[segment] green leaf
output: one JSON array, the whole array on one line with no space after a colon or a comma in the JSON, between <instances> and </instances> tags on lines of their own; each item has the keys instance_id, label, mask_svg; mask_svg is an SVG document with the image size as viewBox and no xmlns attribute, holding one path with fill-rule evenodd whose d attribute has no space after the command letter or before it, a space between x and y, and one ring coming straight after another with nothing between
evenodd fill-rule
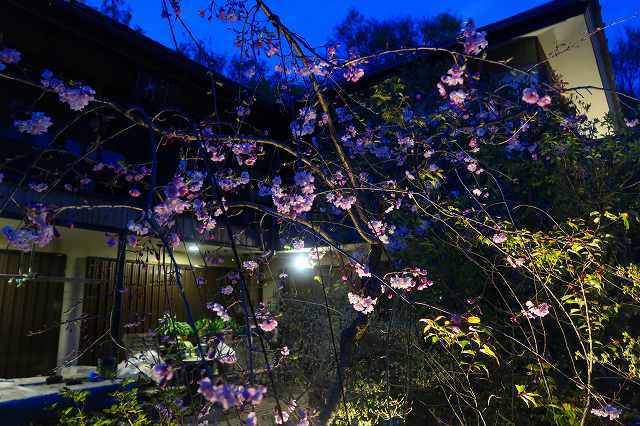
<instances>
[{"instance_id":1,"label":"green leaf","mask_svg":"<svg viewBox=\"0 0 640 426\"><path fill-rule=\"evenodd\" d=\"M483 343L483 347L479 351L485 354L494 358L498 364L500 364L497 356L495 353L488 345L484 344Z\"/></svg>"}]
</instances>

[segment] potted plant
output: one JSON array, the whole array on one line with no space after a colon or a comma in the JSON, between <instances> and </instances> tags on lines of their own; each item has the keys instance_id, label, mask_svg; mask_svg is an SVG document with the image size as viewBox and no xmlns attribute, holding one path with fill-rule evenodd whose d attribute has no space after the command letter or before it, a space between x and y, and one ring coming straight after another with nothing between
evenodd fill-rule
<instances>
[{"instance_id":1,"label":"potted plant","mask_svg":"<svg viewBox=\"0 0 640 426\"><path fill-rule=\"evenodd\" d=\"M167 356L174 355L181 359L190 357L194 351L194 347L189 338L193 333L192 329L188 323L182 321L178 321L176 317L165 313L163 317L159 321L159 325L156 331L161 338L161 347ZM165 345L162 339L169 340L169 346Z\"/></svg>"}]
</instances>

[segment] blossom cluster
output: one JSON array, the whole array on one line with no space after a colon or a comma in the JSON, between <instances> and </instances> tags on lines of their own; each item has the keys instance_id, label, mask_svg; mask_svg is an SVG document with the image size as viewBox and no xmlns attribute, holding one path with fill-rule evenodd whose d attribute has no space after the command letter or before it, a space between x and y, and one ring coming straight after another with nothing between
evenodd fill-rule
<instances>
[{"instance_id":1,"label":"blossom cluster","mask_svg":"<svg viewBox=\"0 0 640 426\"><path fill-rule=\"evenodd\" d=\"M97 162L92 166L92 171L97 173L109 170L114 173L118 178L123 177L126 182L134 185L142 181L143 179L151 174L151 170L149 167L142 165L128 165L122 161L116 162ZM140 196L140 192L138 188L133 187L129 189L129 194L134 197Z\"/></svg>"},{"instance_id":2,"label":"blossom cluster","mask_svg":"<svg viewBox=\"0 0 640 426\"><path fill-rule=\"evenodd\" d=\"M28 185L29 189L36 192L40 193L44 192L49 188L48 184L47 184L43 182L30 182Z\"/></svg>"},{"instance_id":3,"label":"blossom cluster","mask_svg":"<svg viewBox=\"0 0 640 426\"><path fill-rule=\"evenodd\" d=\"M6 64L15 64L20 62L21 58L21 53L14 49L8 48L4 48L0 50L0 71L2 71L6 68Z\"/></svg>"},{"instance_id":4,"label":"blossom cluster","mask_svg":"<svg viewBox=\"0 0 640 426\"><path fill-rule=\"evenodd\" d=\"M63 82L55 77L51 71L45 70L42 74L42 78L41 82L44 87L53 91L58 94L60 101L69 105L70 108L75 111L81 111L91 102L95 99L95 91L89 86L78 83L73 83L68 86Z\"/></svg>"},{"instance_id":5,"label":"blossom cluster","mask_svg":"<svg viewBox=\"0 0 640 426\"><path fill-rule=\"evenodd\" d=\"M359 278L371 277L371 273L369 270L368 266L363 263L364 262L352 260L350 263L356 272Z\"/></svg>"},{"instance_id":6,"label":"blossom cluster","mask_svg":"<svg viewBox=\"0 0 640 426\"><path fill-rule=\"evenodd\" d=\"M551 99L549 95L540 96L537 91L531 88L524 88L522 95L522 99L525 103L533 105L537 105L540 107L544 108L548 107L551 103Z\"/></svg>"},{"instance_id":7,"label":"blossom cluster","mask_svg":"<svg viewBox=\"0 0 640 426\"><path fill-rule=\"evenodd\" d=\"M599 408L592 408L591 413L599 417L607 418L610 420L614 420L619 418L622 413L622 409L615 407L611 405L607 404Z\"/></svg>"},{"instance_id":8,"label":"blossom cluster","mask_svg":"<svg viewBox=\"0 0 640 426\"><path fill-rule=\"evenodd\" d=\"M533 319L539 317L541 318L549 314L550 308L548 304L544 302L536 305L531 301L526 301L525 305L527 309L522 311L522 313L526 318Z\"/></svg>"},{"instance_id":9,"label":"blossom cluster","mask_svg":"<svg viewBox=\"0 0 640 426\"><path fill-rule=\"evenodd\" d=\"M377 220L372 220L374 221L370 221L368 225L374 236L378 238L383 244L389 244L389 236L395 232L396 227L393 225L388 225L381 221Z\"/></svg>"},{"instance_id":10,"label":"blossom cluster","mask_svg":"<svg viewBox=\"0 0 640 426\"><path fill-rule=\"evenodd\" d=\"M169 365L165 363L159 363L153 367L151 372L154 379L158 385L163 386L173 378L174 374L174 369Z\"/></svg>"},{"instance_id":11,"label":"blossom cluster","mask_svg":"<svg viewBox=\"0 0 640 426\"><path fill-rule=\"evenodd\" d=\"M634 119L626 118L625 116L624 121L626 126L630 128L634 128L638 126L640 123L640 119L638 118L632 118Z\"/></svg>"},{"instance_id":12,"label":"blossom cluster","mask_svg":"<svg viewBox=\"0 0 640 426\"><path fill-rule=\"evenodd\" d=\"M481 31L477 31L473 20L468 20L462 29L462 33L461 33L464 50L466 55L479 55L488 45L486 38L486 33Z\"/></svg>"},{"instance_id":13,"label":"blossom cluster","mask_svg":"<svg viewBox=\"0 0 640 426\"><path fill-rule=\"evenodd\" d=\"M246 171L242 171L239 176L235 176L234 172L230 169L216 173L216 180L220 189L224 192L228 192L232 191L241 186L249 184L250 179L250 174Z\"/></svg>"},{"instance_id":14,"label":"blossom cluster","mask_svg":"<svg viewBox=\"0 0 640 426\"><path fill-rule=\"evenodd\" d=\"M167 236L167 241L170 246L175 249L176 248L180 246L181 240L179 236L176 232L170 232Z\"/></svg>"},{"instance_id":15,"label":"blossom cluster","mask_svg":"<svg viewBox=\"0 0 640 426\"><path fill-rule=\"evenodd\" d=\"M314 201L316 196L314 193L315 189L314 182L314 178L312 174L304 171L298 171L294 177L295 187L290 189L283 187L281 178L277 176L273 179L271 189L272 200L278 212L287 216L294 218L303 213L311 210Z\"/></svg>"},{"instance_id":16,"label":"blossom cluster","mask_svg":"<svg viewBox=\"0 0 640 426\"><path fill-rule=\"evenodd\" d=\"M349 302L353 307L353 309L366 315L366 314L372 313L377 302L377 298L372 298L369 296L364 297L360 295L355 293L349 292L348 297Z\"/></svg>"},{"instance_id":17,"label":"blossom cluster","mask_svg":"<svg viewBox=\"0 0 640 426\"><path fill-rule=\"evenodd\" d=\"M273 412L274 418L274 422L279 425L285 423L290 420L291 415L295 412L298 416L300 420L296 424L296 426L301 426L308 425L309 420L307 411L302 409L298 409L297 402L296 400L290 400L287 404L283 409L279 409L278 407L274 407Z\"/></svg>"},{"instance_id":18,"label":"blossom cluster","mask_svg":"<svg viewBox=\"0 0 640 426\"><path fill-rule=\"evenodd\" d=\"M56 235L55 229L51 223L51 213L47 206L40 203L32 205L26 209L25 226L21 228L14 228L8 225L2 228L2 232L10 246L25 252L30 251L34 245L38 247L43 247L49 244Z\"/></svg>"},{"instance_id":19,"label":"blossom cluster","mask_svg":"<svg viewBox=\"0 0 640 426\"><path fill-rule=\"evenodd\" d=\"M256 387L222 383L214 385L208 376L198 381L198 392L208 401L214 403L219 403L225 410L233 407L242 408L245 403L256 405L260 403L266 394L267 388L261 385Z\"/></svg>"},{"instance_id":20,"label":"blossom cluster","mask_svg":"<svg viewBox=\"0 0 640 426\"><path fill-rule=\"evenodd\" d=\"M222 214L222 211L218 206L213 213L213 217L209 212L207 208L207 203L199 198L193 200L192 206L194 214L197 222L196 225L196 230L199 234L203 234L204 232L214 230L218 222L213 218ZM216 258L213 262L206 262L212 265L215 265ZM224 259L221 261L224 262Z\"/></svg>"},{"instance_id":21,"label":"blossom cluster","mask_svg":"<svg viewBox=\"0 0 640 426\"><path fill-rule=\"evenodd\" d=\"M142 222L136 222L132 220L130 220L127 225L128 230L140 236L147 235L149 232L149 228Z\"/></svg>"},{"instance_id":22,"label":"blossom cluster","mask_svg":"<svg viewBox=\"0 0 640 426\"><path fill-rule=\"evenodd\" d=\"M251 272L255 272L258 269L259 265L255 260L247 260L242 263L243 268Z\"/></svg>"},{"instance_id":23,"label":"blossom cluster","mask_svg":"<svg viewBox=\"0 0 640 426\"><path fill-rule=\"evenodd\" d=\"M290 125L292 133L295 137L299 137L313 133L316 123L317 113L315 109L311 107L306 107L299 110L299 117L294 121Z\"/></svg>"},{"instance_id":24,"label":"blossom cluster","mask_svg":"<svg viewBox=\"0 0 640 426\"><path fill-rule=\"evenodd\" d=\"M451 106L460 110L464 108L465 103L470 98L470 93L465 91L462 86L465 81L465 66L453 65L436 85L440 96L447 99ZM488 45L485 32L476 31L473 19L466 22L461 31L460 36L464 49L465 55L479 55Z\"/></svg>"},{"instance_id":25,"label":"blossom cluster","mask_svg":"<svg viewBox=\"0 0 640 426\"><path fill-rule=\"evenodd\" d=\"M337 191L335 192L331 192L326 195L327 201L333 204L337 208L345 210L349 210L357 201L357 199L355 195L346 194L341 191Z\"/></svg>"},{"instance_id":26,"label":"blossom cluster","mask_svg":"<svg viewBox=\"0 0 640 426\"><path fill-rule=\"evenodd\" d=\"M39 135L43 134L47 132L49 127L53 124L50 117L49 117L42 112L33 112L30 119L26 120L18 120L14 121L14 125L19 131L23 133L27 133L33 135Z\"/></svg>"},{"instance_id":27,"label":"blossom cluster","mask_svg":"<svg viewBox=\"0 0 640 426\"><path fill-rule=\"evenodd\" d=\"M234 154L239 165L251 166L255 164L258 155L261 151L256 142L252 141L239 141L231 144L231 149Z\"/></svg>"},{"instance_id":28,"label":"blossom cluster","mask_svg":"<svg viewBox=\"0 0 640 426\"><path fill-rule=\"evenodd\" d=\"M354 64L349 64L343 75L346 80L350 82L355 83L359 81L364 75L365 74L364 69Z\"/></svg>"},{"instance_id":29,"label":"blossom cluster","mask_svg":"<svg viewBox=\"0 0 640 426\"><path fill-rule=\"evenodd\" d=\"M395 289L409 291L414 289L423 290L433 285L433 282L428 277L426 271L419 268L413 268L401 273L393 274L389 279L390 286ZM384 286L383 291L384 293Z\"/></svg>"},{"instance_id":30,"label":"blossom cluster","mask_svg":"<svg viewBox=\"0 0 640 426\"><path fill-rule=\"evenodd\" d=\"M260 304L256 312L256 317L258 321L258 327L262 330L266 332L270 332L276 329L278 325L278 321L274 318L273 314L268 311L264 303L260 303Z\"/></svg>"},{"instance_id":31,"label":"blossom cluster","mask_svg":"<svg viewBox=\"0 0 640 426\"><path fill-rule=\"evenodd\" d=\"M192 186L190 185L183 176L178 174L172 179L164 189L165 199L154 207L154 214L157 221L161 226L168 225L173 215L182 213L191 206L188 199L192 191L197 192L200 188L202 184L202 175L198 174Z\"/></svg>"},{"instance_id":32,"label":"blossom cluster","mask_svg":"<svg viewBox=\"0 0 640 426\"><path fill-rule=\"evenodd\" d=\"M208 302L206 305L207 308L217 314L222 320L226 321L230 321L232 319L231 318L226 309L224 306L218 303L214 302Z\"/></svg>"}]
</instances>

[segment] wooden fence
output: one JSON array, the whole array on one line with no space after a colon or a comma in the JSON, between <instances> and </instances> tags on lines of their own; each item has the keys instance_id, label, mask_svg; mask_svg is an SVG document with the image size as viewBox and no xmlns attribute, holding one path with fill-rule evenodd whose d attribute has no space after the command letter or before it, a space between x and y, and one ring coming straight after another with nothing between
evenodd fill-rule
<instances>
[{"instance_id":1,"label":"wooden fence","mask_svg":"<svg viewBox=\"0 0 640 426\"><path fill-rule=\"evenodd\" d=\"M176 316L178 320L184 321L186 317L186 310L175 282L175 277L170 263L145 264L128 261L125 267L125 289L122 295L121 322L121 334L136 334L149 332L158 326L158 319L166 312ZM90 282L85 285L83 308L85 319L82 326L80 350L85 352L80 363L95 365L104 341L108 346L110 321L114 301L116 260L105 258L87 258L86 278L104 281L101 283ZM222 277L230 270L222 268L191 268L187 266L181 266L182 284L192 309L194 318L198 319L207 316L211 317L211 312L206 312L206 301L219 297ZM196 277L202 277L207 284L200 286L196 285Z\"/></svg>"},{"instance_id":2,"label":"wooden fence","mask_svg":"<svg viewBox=\"0 0 640 426\"><path fill-rule=\"evenodd\" d=\"M58 347L59 325L62 306L64 283L39 280L31 280L18 285L15 281L11 282L9 278L3 276L0 280L0 378L12 378L51 374L55 367ZM66 256L61 254L37 253L24 253L0 249L0 274L41 274L46 276L63 277L65 272Z\"/></svg>"}]
</instances>

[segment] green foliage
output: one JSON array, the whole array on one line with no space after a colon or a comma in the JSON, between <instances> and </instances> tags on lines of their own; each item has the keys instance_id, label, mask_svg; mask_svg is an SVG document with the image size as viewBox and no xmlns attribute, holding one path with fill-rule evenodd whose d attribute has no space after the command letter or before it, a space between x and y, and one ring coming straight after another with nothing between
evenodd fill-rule
<instances>
[{"instance_id":1,"label":"green foliage","mask_svg":"<svg viewBox=\"0 0 640 426\"><path fill-rule=\"evenodd\" d=\"M388 124L393 124L400 125L404 122L402 114L404 109L408 107L406 91L406 87L399 77L386 80L380 84L373 87L371 99L374 104L381 112L381 117L384 122Z\"/></svg>"},{"instance_id":2,"label":"green foliage","mask_svg":"<svg viewBox=\"0 0 640 426\"><path fill-rule=\"evenodd\" d=\"M112 394L116 401L114 405L105 409L104 412L103 424L120 424L123 422L130 425L137 426L151 425L152 423L147 416L144 409L140 404L137 398L138 388L134 388L129 390L118 390Z\"/></svg>"},{"instance_id":3,"label":"green foliage","mask_svg":"<svg viewBox=\"0 0 640 426\"><path fill-rule=\"evenodd\" d=\"M186 337L192 335L193 331L188 323L179 321L173 315L173 317L166 313L159 321L159 325L157 329L158 333L165 336L178 337Z\"/></svg>"},{"instance_id":4,"label":"green foliage","mask_svg":"<svg viewBox=\"0 0 640 426\"><path fill-rule=\"evenodd\" d=\"M196 327L200 336L202 336L219 333L224 330L225 326L224 321L219 318L212 319L206 318L202 318L195 322Z\"/></svg>"},{"instance_id":5,"label":"green foliage","mask_svg":"<svg viewBox=\"0 0 640 426\"><path fill-rule=\"evenodd\" d=\"M377 426L394 420L402 424L412 409L411 403L407 398L389 390L384 379L372 377L371 371L367 371L367 364L359 364L354 371L354 377L349 384L349 396L345 411L345 405L341 405L332 420L332 424L339 426L354 425L354 421L363 426Z\"/></svg>"},{"instance_id":6,"label":"green foliage","mask_svg":"<svg viewBox=\"0 0 640 426\"><path fill-rule=\"evenodd\" d=\"M438 316L432 319L428 318L419 320L425 324L423 330L426 340L432 344L441 344L451 350L453 346L462 355L459 360L460 365L469 369L469 373L478 373L483 372L489 375L489 368L484 359L478 357L479 353L491 358L498 364L500 364L496 351L491 342L491 331L480 325L481 320L476 316L471 316L454 320L447 319L443 316Z\"/></svg>"},{"instance_id":7,"label":"green foliage","mask_svg":"<svg viewBox=\"0 0 640 426\"><path fill-rule=\"evenodd\" d=\"M53 410L59 410L60 416L58 421L59 425L77 426L89 424L89 419L84 410L86 399L89 393L85 391L75 391L65 388L61 392L61 396L71 402L71 405L67 407L61 407L56 403L50 408Z\"/></svg>"},{"instance_id":8,"label":"green foliage","mask_svg":"<svg viewBox=\"0 0 640 426\"><path fill-rule=\"evenodd\" d=\"M85 409L86 402L89 392L85 391L75 391L68 389L62 389L61 395L71 404L67 407L58 404L54 404L53 409L59 412L58 424L70 426L104 426L126 424L136 426L143 426L152 424L138 398L138 391L135 387L131 389L127 390L128 383L123 383L121 388L110 395L115 399L115 403L100 412L95 412L87 413Z\"/></svg>"},{"instance_id":9,"label":"green foliage","mask_svg":"<svg viewBox=\"0 0 640 426\"><path fill-rule=\"evenodd\" d=\"M449 423L501 422L507 420L527 424L577 425L592 416L590 410L607 404L632 406L637 403L640 339L636 329L640 319L640 227L640 137L634 130L614 128L614 117L568 125L566 119L577 113L574 105L560 101L544 119L533 116L525 138L533 145L533 154L505 150L505 138L485 135L485 142L474 156L488 171L472 177L467 172L420 164L413 174L416 179L398 185L429 196L412 198L418 213L400 210L393 213L393 223L426 229L420 234L410 232L404 239L406 245L390 257L426 269L436 285L415 296L421 310L423 341L418 347L425 352L413 359L423 370L409 378L402 376L411 400L434 408L445 400L446 409L429 408L427 420L413 412L409 418L432 422L434 417ZM455 115L439 111L406 120L405 109L420 110L423 104L433 104L433 78L422 77L428 72L439 73L436 62L419 67L408 65L393 76L362 92L355 114L363 122L374 120L384 123L384 134L376 136L393 140L393 132L411 135L416 146L431 144L431 138L441 137L430 161L438 166L458 153L469 155L469 140L477 128L465 128ZM520 99L522 87L503 84L498 90L489 85L477 88L486 94ZM541 317L528 311L544 302L550 310ZM374 321L368 333L388 333ZM488 197L471 196L472 188L481 188ZM381 173L392 173L395 166L378 165ZM504 241L494 242L497 233L504 233ZM629 418L638 413L625 409ZM473 407L483 407L480 415Z\"/></svg>"}]
</instances>

